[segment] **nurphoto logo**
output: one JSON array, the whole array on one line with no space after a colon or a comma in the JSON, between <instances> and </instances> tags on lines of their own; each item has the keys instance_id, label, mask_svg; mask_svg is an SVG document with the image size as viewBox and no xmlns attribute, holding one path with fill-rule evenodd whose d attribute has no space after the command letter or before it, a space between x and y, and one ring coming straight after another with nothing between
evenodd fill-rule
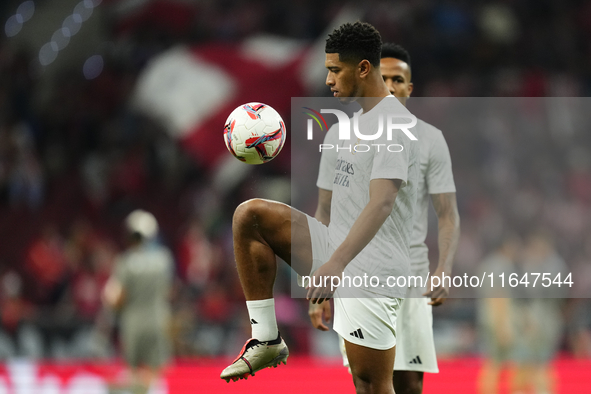
<instances>
[{"instance_id":1,"label":"nurphoto logo","mask_svg":"<svg viewBox=\"0 0 591 394\"><path fill-rule=\"evenodd\" d=\"M417 118L411 114L386 114L380 113L378 117L378 130L373 134L364 134L360 131L359 124L359 118L362 112L361 110L353 114L353 127L351 127L351 120L345 112L337 109L321 109L320 112L308 107L302 107L311 112L303 112L311 117L307 122L307 139L312 141L313 137L314 121L317 123L321 131L328 130L327 122L322 115L327 113L333 114L337 117L339 140L351 140L351 128L358 142L355 146L341 147L330 144L319 144L319 151L334 149L340 150L343 149L358 152L368 152L371 148L369 144L360 144L359 141L375 141L383 135L385 128L387 141L392 141L393 130L400 130L411 140L416 141L417 139L409 129L413 127L417 124ZM380 150L380 146L385 146L389 152L399 152L403 150L403 146L398 144L387 145L383 144L370 144ZM386 119L384 128L384 116Z\"/></svg>"}]
</instances>

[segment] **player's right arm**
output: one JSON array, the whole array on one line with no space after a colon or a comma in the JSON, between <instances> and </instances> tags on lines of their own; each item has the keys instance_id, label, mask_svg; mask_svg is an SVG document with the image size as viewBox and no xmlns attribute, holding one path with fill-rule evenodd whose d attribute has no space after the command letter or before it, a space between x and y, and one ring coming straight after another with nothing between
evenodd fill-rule
<instances>
[{"instance_id":1,"label":"player's right arm","mask_svg":"<svg viewBox=\"0 0 591 394\"><path fill-rule=\"evenodd\" d=\"M398 192L406 181L406 175L407 167L395 172L394 167L386 167L380 171L376 171L376 167L381 167L374 158L372 175L369 186L369 201L356 219L344 240L336 249L328 261L318 268L312 276L319 278L341 276L347 266L375 236L392 211ZM309 286L307 295L308 299L315 303L321 303L333 297L334 289L326 281L320 286ZM398 175L405 171L403 177ZM311 283L315 283L313 278Z\"/></svg>"},{"instance_id":2,"label":"player's right arm","mask_svg":"<svg viewBox=\"0 0 591 394\"><path fill-rule=\"evenodd\" d=\"M312 285L314 278L340 277L348 265L374 237L388 217L392 212L399 190L407 184L411 163L416 160L416 146L411 146L407 138L399 132L394 140L406 148L395 154L389 154L385 151L376 150L371 153L373 156L372 161L367 163L372 166L369 172L369 200L353 223L345 238L332 254L328 261L319 267L312 275L311 284L308 288L307 298L315 303L321 303L332 297L335 289L324 280L319 287ZM386 136L382 135L383 141L386 142Z\"/></svg>"}]
</instances>

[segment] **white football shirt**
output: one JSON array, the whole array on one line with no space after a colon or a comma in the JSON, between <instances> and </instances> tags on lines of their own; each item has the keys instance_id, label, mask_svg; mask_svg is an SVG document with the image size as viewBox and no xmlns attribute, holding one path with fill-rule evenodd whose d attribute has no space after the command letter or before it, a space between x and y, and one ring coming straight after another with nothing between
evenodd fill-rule
<instances>
[{"instance_id":1,"label":"white football shirt","mask_svg":"<svg viewBox=\"0 0 591 394\"><path fill-rule=\"evenodd\" d=\"M384 99L372 109L359 117L359 130L366 135L375 134L378 129L381 114L384 128L382 135L377 140L369 141L360 140L351 132L352 140L339 140L332 172L332 188L331 218L329 228L329 246L331 254L343 242L352 226L369 201L369 191L370 181L374 179L400 179L402 183L392 210L390 214L375 236L347 267L344 274L352 277L377 276L380 281L379 286L366 289L381 296L394 297L404 297L407 288L391 287L386 285L386 279L390 276L408 276L410 268L410 242L413 225L413 212L416 200L416 193L419 174L419 141L413 141L400 130L396 129L392 132L392 140L387 140L386 125L387 115L410 115L410 113L395 97L391 96ZM322 166L327 166L326 158L323 158ZM359 149L355 153L355 145Z\"/></svg>"},{"instance_id":2,"label":"white football shirt","mask_svg":"<svg viewBox=\"0 0 591 394\"><path fill-rule=\"evenodd\" d=\"M452 165L448 147L441 131L428 123L418 119L416 126L409 130L417 137L420 148L420 174L417 186L417 196L416 209L414 215L414 225L410 245L410 254L412 275L418 275L425 276L429 268L428 249L425 243L428 227L429 194L452 193L456 191L453 178ZM337 151L332 149L322 151L317 183L317 187L327 190L332 191L337 157ZM330 128L325 136L324 144L338 145L338 123Z\"/></svg>"}]
</instances>

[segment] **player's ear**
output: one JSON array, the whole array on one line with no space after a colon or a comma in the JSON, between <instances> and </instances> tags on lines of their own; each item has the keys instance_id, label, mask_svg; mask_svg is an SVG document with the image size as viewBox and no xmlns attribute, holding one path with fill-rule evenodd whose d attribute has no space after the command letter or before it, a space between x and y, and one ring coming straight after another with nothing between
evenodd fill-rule
<instances>
[{"instance_id":1,"label":"player's ear","mask_svg":"<svg viewBox=\"0 0 591 394\"><path fill-rule=\"evenodd\" d=\"M360 78L364 78L368 75L371 70L371 65L369 61L365 59L358 64L358 70Z\"/></svg>"},{"instance_id":2,"label":"player's ear","mask_svg":"<svg viewBox=\"0 0 591 394\"><path fill-rule=\"evenodd\" d=\"M409 97L411 96L414 86L412 82L410 83L409 83L408 87L409 93Z\"/></svg>"}]
</instances>

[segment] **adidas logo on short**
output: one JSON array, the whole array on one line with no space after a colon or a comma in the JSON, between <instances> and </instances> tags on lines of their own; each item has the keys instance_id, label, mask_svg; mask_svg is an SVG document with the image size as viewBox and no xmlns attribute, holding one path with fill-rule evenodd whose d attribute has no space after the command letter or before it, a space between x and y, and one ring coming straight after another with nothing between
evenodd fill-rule
<instances>
[{"instance_id":1,"label":"adidas logo on short","mask_svg":"<svg viewBox=\"0 0 591 394\"><path fill-rule=\"evenodd\" d=\"M250 325L254 324L258 324L258 323L255 319L251 319L250 323L252 324Z\"/></svg>"},{"instance_id":2,"label":"adidas logo on short","mask_svg":"<svg viewBox=\"0 0 591 394\"><path fill-rule=\"evenodd\" d=\"M408 363L413 364L422 364L422 362L420 358L420 356L416 356L416 357Z\"/></svg>"},{"instance_id":3,"label":"adidas logo on short","mask_svg":"<svg viewBox=\"0 0 591 394\"><path fill-rule=\"evenodd\" d=\"M364 339L364 337L360 328L350 333L350 335L355 337L357 338Z\"/></svg>"}]
</instances>

